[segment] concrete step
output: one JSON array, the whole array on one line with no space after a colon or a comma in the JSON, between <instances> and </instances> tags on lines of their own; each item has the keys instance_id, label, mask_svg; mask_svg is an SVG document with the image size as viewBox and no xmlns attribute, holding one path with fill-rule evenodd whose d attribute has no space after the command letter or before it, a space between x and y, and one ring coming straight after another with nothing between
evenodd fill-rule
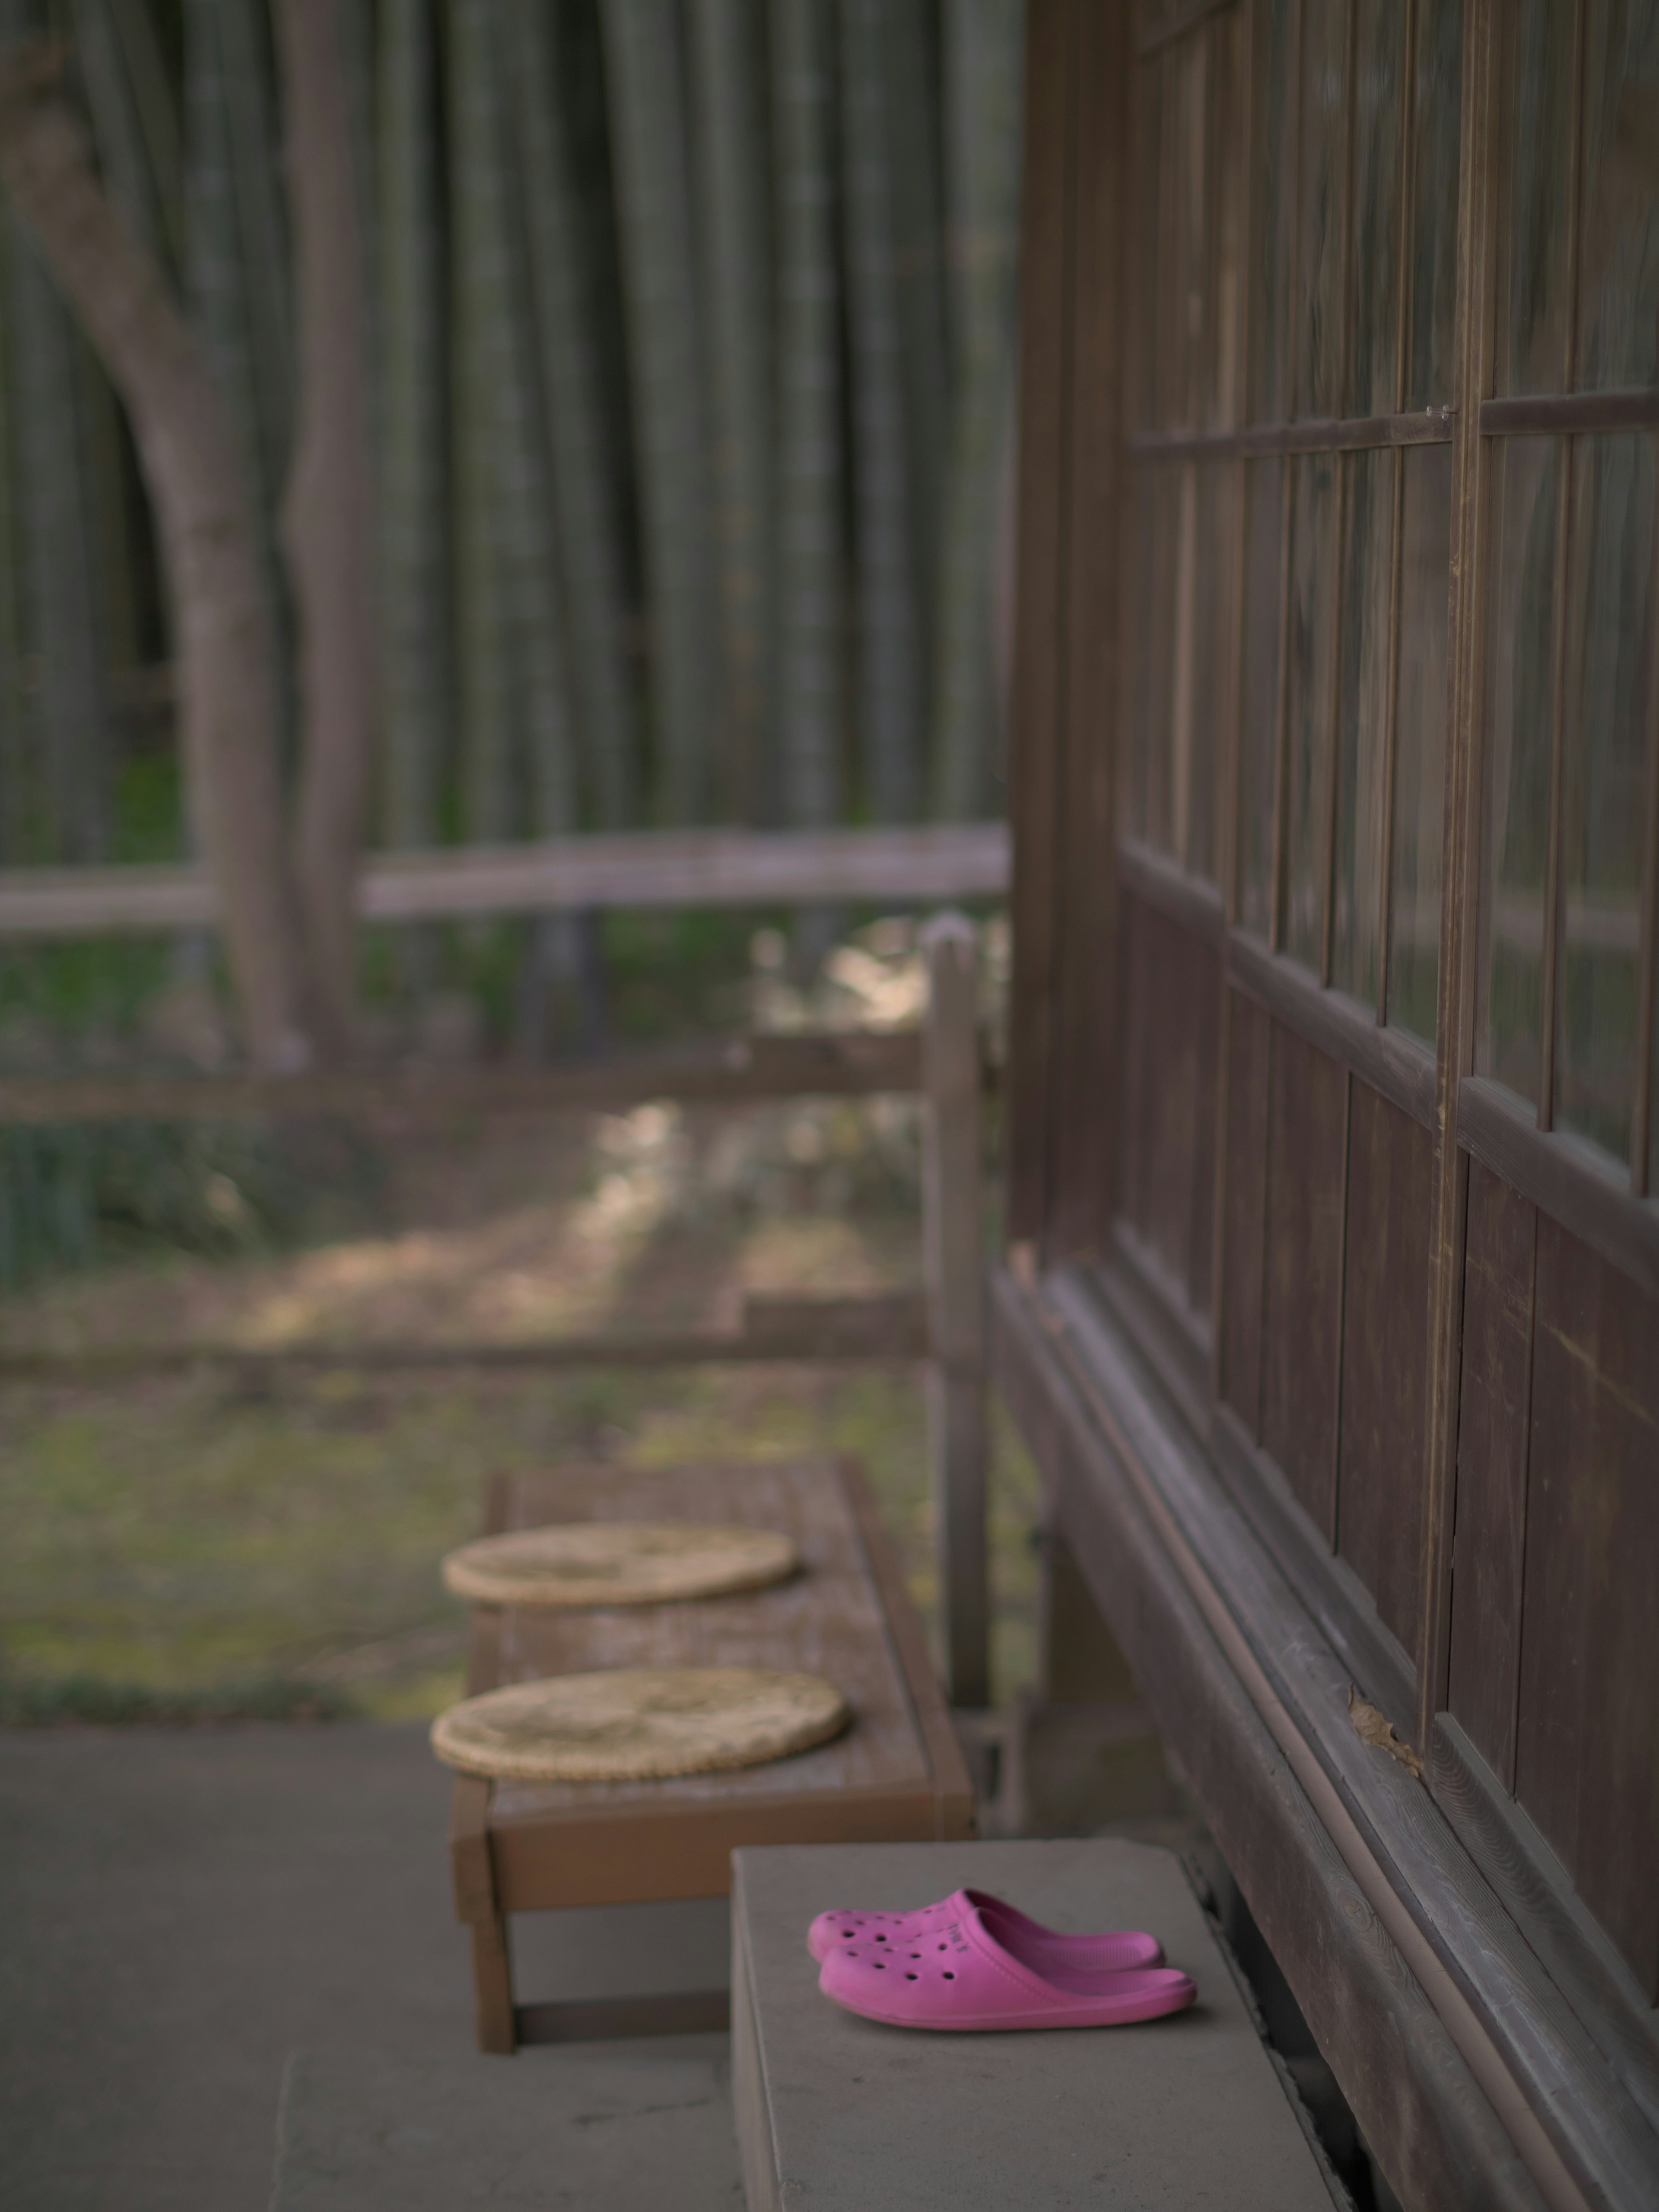
<instances>
[{"instance_id":1,"label":"concrete step","mask_svg":"<svg viewBox=\"0 0 1659 2212\"><path fill-rule=\"evenodd\" d=\"M734 1854L732 2041L736 2124L750 2212L810 2203L813 2212L1061 2212L1061 2208L1228 2208L1228 2212L1326 2212L1349 2201L1317 2147L1293 2086L1261 2039L1251 2008L1178 1858L1170 1850L1111 1838L1071 1841L853 1845L744 1850ZM855 2018L823 1997L804 1937L814 1914L831 1907L911 1910L967 1885L990 1891L1054 1927L1150 1929L1199 1987L1196 2004L1174 2017L1103 2029L965 2034L921 2033Z\"/></svg>"},{"instance_id":2,"label":"concrete step","mask_svg":"<svg viewBox=\"0 0 1659 2212\"><path fill-rule=\"evenodd\" d=\"M693 2035L652 2043L526 2051L508 2060L461 2051L441 2062L376 2050L312 2049L292 2053L284 2069L271 2212L459 2212L468 2205L558 2207L571 2212L730 2212L743 2202L732 2122L726 2039Z\"/></svg>"}]
</instances>

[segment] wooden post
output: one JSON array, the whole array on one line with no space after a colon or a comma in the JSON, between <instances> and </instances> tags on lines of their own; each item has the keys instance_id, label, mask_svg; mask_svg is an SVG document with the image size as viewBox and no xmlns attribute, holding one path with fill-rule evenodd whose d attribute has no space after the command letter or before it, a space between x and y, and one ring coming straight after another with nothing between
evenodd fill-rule
<instances>
[{"instance_id":1,"label":"wooden post","mask_svg":"<svg viewBox=\"0 0 1659 2212\"><path fill-rule=\"evenodd\" d=\"M958 913L945 913L929 923L922 937L929 988L923 1032L924 1139L924 1252L932 1348L929 1387L930 1453L934 1491L945 1684L953 1704L983 1707L989 1698L986 1480L985 1271L981 1074L976 1007L975 939L973 924Z\"/></svg>"}]
</instances>

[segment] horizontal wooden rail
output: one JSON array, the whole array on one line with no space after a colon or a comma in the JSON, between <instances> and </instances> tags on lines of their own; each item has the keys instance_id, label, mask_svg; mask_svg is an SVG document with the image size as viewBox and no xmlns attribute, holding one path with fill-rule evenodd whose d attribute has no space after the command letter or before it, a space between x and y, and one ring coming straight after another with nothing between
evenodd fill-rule
<instances>
[{"instance_id":1,"label":"horizontal wooden rail","mask_svg":"<svg viewBox=\"0 0 1659 2212\"><path fill-rule=\"evenodd\" d=\"M768 833L717 831L580 836L531 843L367 855L359 876L358 912L365 922L395 922L508 914L623 908L793 905L828 901L921 904L1006 894L1012 871L1007 825L989 823L914 829ZM213 927L220 917L216 887L204 866L0 870L0 939L84 938Z\"/></svg>"},{"instance_id":2,"label":"horizontal wooden rail","mask_svg":"<svg viewBox=\"0 0 1659 2212\"><path fill-rule=\"evenodd\" d=\"M348 1068L289 1077L82 1075L0 1078L0 1124L88 1121L113 1119L220 1120L340 1115L393 1125L490 1114L620 1107L656 1098L728 1102L800 1095L866 1095L918 1091L922 1079L919 1034L902 1030L752 1036L716 1041L683 1049L626 1055L542 1068Z\"/></svg>"},{"instance_id":3,"label":"horizontal wooden rail","mask_svg":"<svg viewBox=\"0 0 1659 2212\"><path fill-rule=\"evenodd\" d=\"M929 1357L930 1341L926 1302L919 1293L841 1298L750 1297L738 1330L598 1334L511 1342L485 1341L438 1343L303 1340L264 1348L217 1343L122 1346L78 1352L41 1351L0 1353L0 1380L86 1382L216 1366L251 1380L297 1370L385 1372L460 1369L540 1370L611 1365L633 1367L717 1363L836 1362L912 1364Z\"/></svg>"}]
</instances>

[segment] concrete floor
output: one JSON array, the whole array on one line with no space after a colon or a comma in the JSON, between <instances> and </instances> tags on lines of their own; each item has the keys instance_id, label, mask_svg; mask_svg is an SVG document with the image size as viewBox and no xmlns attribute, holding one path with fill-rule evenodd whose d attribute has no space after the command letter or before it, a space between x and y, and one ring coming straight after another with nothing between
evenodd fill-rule
<instances>
[{"instance_id":1,"label":"concrete floor","mask_svg":"<svg viewBox=\"0 0 1659 2212\"><path fill-rule=\"evenodd\" d=\"M451 1915L444 1837L448 1790L420 1728L344 1728L0 1734L0 2197L9 2212L259 2212L270 2198L279 2081L289 2052L326 2046L434 2062L471 2051L466 1940ZM721 1986L728 1975L726 1907L718 1901L535 1917L516 1927L520 2001ZM635 2050L690 2051L716 2039L687 2038ZM501 2066L556 2065L560 2053L534 2051Z\"/></svg>"}]
</instances>

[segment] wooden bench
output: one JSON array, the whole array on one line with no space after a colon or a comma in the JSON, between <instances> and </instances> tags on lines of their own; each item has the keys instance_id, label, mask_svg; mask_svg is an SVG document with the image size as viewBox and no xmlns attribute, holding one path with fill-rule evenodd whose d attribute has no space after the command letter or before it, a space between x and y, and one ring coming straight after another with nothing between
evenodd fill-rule
<instances>
[{"instance_id":1,"label":"wooden bench","mask_svg":"<svg viewBox=\"0 0 1659 2212\"><path fill-rule=\"evenodd\" d=\"M1117 1838L738 1851L733 1878L732 2026L734 2115L748 2212L809 2202L817 2212L1060 2212L1072 2207L1229 2207L1229 2212L1327 2212L1351 2203L1324 2157L1288 2074L1263 2041L1250 2001L1174 1853ZM804 1936L813 1915L836 1905L909 1910L968 1885L988 1888L1048 1923L1073 1930L1108 1926L1150 1928L1198 1984L1197 2003L1176 2017L1108 2030L921 2035L848 2015L822 1996Z\"/></svg>"},{"instance_id":2,"label":"wooden bench","mask_svg":"<svg viewBox=\"0 0 1659 2212\"><path fill-rule=\"evenodd\" d=\"M822 1459L641 1472L599 1466L494 1479L487 1489L484 1534L588 1518L731 1522L781 1529L796 1543L803 1571L774 1589L710 1601L586 1612L476 1607L467 1667L470 1694L514 1681L605 1667L757 1664L819 1672L840 1686L853 1707L853 1725L838 1741L792 1759L735 1772L617 1784L524 1784L456 1778L449 1833L456 1910L472 1936L478 2045L485 2051L510 2053L519 2044L725 2027L726 1994L515 2006L506 1922L510 1913L727 1893L732 1848L750 1844L961 1838L974 1832L973 1791L919 1624L863 1474L853 1461Z\"/></svg>"}]
</instances>

